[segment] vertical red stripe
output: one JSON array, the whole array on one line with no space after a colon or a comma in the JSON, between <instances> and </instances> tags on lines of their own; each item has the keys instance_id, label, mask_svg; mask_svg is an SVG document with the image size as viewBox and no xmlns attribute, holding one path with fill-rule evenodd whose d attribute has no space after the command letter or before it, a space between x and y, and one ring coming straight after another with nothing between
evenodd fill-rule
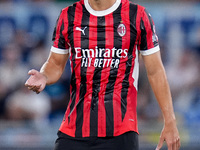
<instances>
[{"instance_id":1,"label":"vertical red stripe","mask_svg":"<svg viewBox=\"0 0 200 150\"><path fill-rule=\"evenodd\" d=\"M68 12L67 14L68 10L68 6L66 9L63 9L63 13L62 17L65 24L64 31L62 31L66 34L62 34L66 36L64 37L66 41L70 41L68 39ZM64 118L63 122L64 121L68 122L68 117L67 116L69 115L70 111L70 106L72 99L71 101L71 97L70 96L70 100L67 107L68 107L66 110ZM73 68L73 63L71 63L71 68ZM71 90L72 88L70 84L70 86L70 92L71 94ZM71 53L71 52L72 51L68 52ZM57 32L56 34L58 34ZM71 55L70 57L72 57ZM67 42L66 43L67 45ZM68 46L69 48L69 45Z\"/></svg>"},{"instance_id":2,"label":"vertical red stripe","mask_svg":"<svg viewBox=\"0 0 200 150\"><path fill-rule=\"evenodd\" d=\"M67 24L68 20L68 8L62 11L63 15L60 15L60 19L59 17L58 23L59 23L57 28L58 28L56 32L56 37L57 40L55 40L54 45L54 47L58 47L58 43L59 41L59 37L57 37L58 36L60 36L60 29L62 24L62 20L61 22L62 18L66 24L65 25L64 32L66 33L65 36L66 34L65 40L68 41L68 37L66 36L68 36L67 31L68 33L68 22ZM68 118L69 113L70 115L70 106L72 102L72 100L70 96L70 100L67 107L64 118L63 119L62 123L60 127L60 130L66 129L65 125L67 125L69 121ZM71 63L71 70L74 70L72 69L73 67L73 63ZM70 94L72 90L71 84L70 87ZM72 60L72 55L70 55L70 60ZM70 52L71 54L71 51Z\"/></svg>"},{"instance_id":3,"label":"vertical red stripe","mask_svg":"<svg viewBox=\"0 0 200 150\"><path fill-rule=\"evenodd\" d=\"M135 61L133 58L132 64L131 71L130 69L129 83L130 87L127 96L127 113L124 119L124 120L123 124L127 126L124 128L127 128L132 129L137 132L138 132L137 121L136 106L137 108L137 92L133 84L134 82L134 80L132 76L133 70L135 66ZM141 32L140 28L141 14L141 8L143 7L138 6L138 11L136 19L136 23L137 35L134 48L132 55L134 56L134 58L136 57L137 43L141 38L140 36ZM127 129L123 129L125 130Z\"/></svg>"},{"instance_id":4,"label":"vertical red stripe","mask_svg":"<svg viewBox=\"0 0 200 150\"><path fill-rule=\"evenodd\" d=\"M114 118L114 136L120 135L119 134L120 130L119 129L121 126L122 121L121 104L121 96L122 82L124 78L124 76L126 69L126 62L128 59L128 57L124 58L122 57L120 60L120 62L117 77L114 88L114 91L113 96L114 94L113 100ZM129 10L129 5L126 5L126 9L122 9L121 16L121 18L122 22L120 22L126 26L126 33L122 38L122 50L127 49L129 49L130 43L130 27ZM121 6L124 7L124 6L125 5Z\"/></svg>"},{"instance_id":5,"label":"vertical red stripe","mask_svg":"<svg viewBox=\"0 0 200 150\"><path fill-rule=\"evenodd\" d=\"M142 15L141 12L141 6L138 5L137 15L136 19L136 23L137 37L137 43L138 41L137 45L138 45L137 49L140 50L140 46L139 46L141 43L141 31L140 24Z\"/></svg>"},{"instance_id":6,"label":"vertical red stripe","mask_svg":"<svg viewBox=\"0 0 200 150\"><path fill-rule=\"evenodd\" d=\"M70 113L70 106L72 102L71 94L70 96L70 101L69 101L65 115L67 123L68 125L68 117ZM70 60L69 58L70 62L70 64L72 73L71 74L75 71L72 70L74 69L72 68L76 66L73 66L72 57L73 54L72 53L71 48L69 52L70 56ZM67 31L64 32L68 32L68 20L68 16L66 17L65 15L64 21L66 22L65 27L64 31L65 30L67 30ZM72 93L72 87L70 83L70 94ZM69 40L68 37L65 37L65 40L68 41ZM65 13L66 14L68 14L68 6L67 9Z\"/></svg>"},{"instance_id":7,"label":"vertical red stripe","mask_svg":"<svg viewBox=\"0 0 200 150\"><path fill-rule=\"evenodd\" d=\"M129 82L129 89L127 95L127 109L124 119L122 123L123 124L122 127L124 128L121 128L120 132L122 132L122 133L127 131L127 129L132 130L136 132L138 132L137 121L137 115L136 111L137 103L137 92L136 87L135 89L133 82L134 84L134 80L132 76L134 67L135 67L135 59L131 59L133 60L132 61L129 78L128 80ZM133 54L132 52L133 58L135 58L136 57L136 43L133 49ZM116 133L116 135L119 135L119 133Z\"/></svg>"},{"instance_id":8,"label":"vertical red stripe","mask_svg":"<svg viewBox=\"0 0 200 150\"><path fill-rule=\"evenodd\" d=\"M133 59L132 64L132 65L129 77L129 86L130 86L128 91L127 98L127 113L124 119L124 122L128 122L127 125L131 125L130 126L126 128L132 129L133 127L134 131L138 132L137 121L137 109L136 111L137 105L137 91L135 87L134 86L134 80L132 76L135 65L135 59ZM136 44L134 47L133 54L131 54L135 57L133 58L136 58Z\"/></svg>"},{"instance_id":9,"label":"vertical red stripe","mask_svg":"<svg viewBox=\"0 0 200 150\"><path fill-rule=\"evenodd\" d=\"M75 136L76 124L77 112L76 107L77 109L76 105L77 105L79 101L80 89L81 77L80 79L81 73L81 59L75 59L75 62L76 66L74 68L76 81L76 98L75 103L74 110L71 110L70 122L69 125L71 128L71 132L73 135L71 136ZM79 47L81 47L81 32L76 32L76 27L82 28L81 27L81 23L82 13L80 13L80 12L82 8L83 7L76 7L75 14L74 23L75 21L77 26L74 26L74 30L73 28L74 34L73 32L74 36L74 48Z\"/></svg>"},{"instance_id":10,"label":"vertical red stripe","mask_svg":"<svg viewBox=\"0 0 200 150\"><path fill-rule=\"evenodd\" d=\"M89 137L90 135L90 112L91 104L93 89L92 84L93 86L93 79L95 67L93 66L95 58L87 58L90 59L91 61L91 64L88 63L87 74L86 72L87 78L87 94L85 96L84 100L83 121L83 125L82 129L83 137ZM89 49L95 49L95 48L97 45L97 17L92 15L91 14L89 25L90 25L89 30L89 39L90 37L89 45ZM88 61L90 62L89 60Z\"/></svg>"},{"instance_id":11,"label":"vertical red stripe","mask_svg":"<svg viewBox=\"0 0 200 150\"><path fill-rule=\"evenodd\" d=\"M101 73L101 78L100 91L98 97L99 97L98 112L98 136L105 137L106 135L106 113L104 101L105 98L106 86L108 82L109 77L110 67L107 67L107 62L104 67L103 65L103 69ZM106 41L105 46L105 48L112 49L114 46L114 35L113 22L113 18L112 14L105 16L105 27L106 25L105 34ZM104 62L105 60L106 59L113 59L111 58L104 58Z\"/></svg>"}]
</instances>

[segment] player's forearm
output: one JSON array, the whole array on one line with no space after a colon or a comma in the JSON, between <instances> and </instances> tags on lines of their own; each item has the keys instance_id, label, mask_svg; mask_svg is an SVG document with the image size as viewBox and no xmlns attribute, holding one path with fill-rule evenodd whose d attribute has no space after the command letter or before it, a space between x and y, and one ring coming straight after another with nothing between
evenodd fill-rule
<instances>
[{"instance_id":1,"label":"player's forearm","mask_svg":"<svg viewBox=\"0 0 200 150\"><path fill-rule=\"evenodd\" d=\"M159 69L159 70L152 74L148 74L149 81L153 90L157 100L160 106L161 110L162 111L165 123L166 124L170 123L175 121L175 117L172 103L172 99L170 90L169 86L165 72L164 68Z\"/></svg>"},{"instance_id":2,"label":"player's forearm","mask_svg":"<svg viewBox=\"0 0 200 150\"><path fill-rule=\"evenodd\" d=\"M51 51L49 57L40 70L41 73L46 77L47 81L47 85L53 84L54 83L58 81L61 76L63 72L67 61L69 56L69 54L59 54L52 52Z\"/></svg>"},{"instance_id":3,"label":"player's forearm","mask_svg":"<svg viewBox=\"0 0 200 150\"><path fill-rule=\"evenodd\" d=\"M61 76L63 72L63 68L59 66L58 66L54 63L50 61L46 61L43 65L40 70L40 74L41 73L46 77L47 81L47 85L53 84L57 82Z\"/></svg>"}]
</instances>

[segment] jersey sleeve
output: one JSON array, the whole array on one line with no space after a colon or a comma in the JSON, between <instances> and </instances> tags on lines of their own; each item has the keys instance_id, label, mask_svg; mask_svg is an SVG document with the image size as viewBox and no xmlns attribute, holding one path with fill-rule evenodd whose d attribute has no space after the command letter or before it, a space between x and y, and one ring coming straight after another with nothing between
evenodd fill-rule
<instances>
[{"instance_id":1,"label":"jersey sleeve","mask_svg":"<svg viewBox=\"0 0 200 150\"><path fill-rule=\"evenodd\" d=\"M62 54L68 54L69 52L70 46L68 40L68 26L67 15L66 15L67 13L63 10L62 10L57 20L56 25L54 29L52 40L53 42L53 46L51 47L51 51L55 53Z\"/></svg>"},{"instance_id":2,"label":"jersey sleeve","mask_svg":"<svg viewBox=\"0 0 200 150\"><path fill-rule=\"evenodd\" d=\"M143 8L142 15L140 22L140 27L141 33L139 42L138 47L139 50L142 55L150 55L160 50L158 40L158 38L156 34L155 26L153 20L151 16L147 11L148 10L144 9Z\"/></svg>"}]
</instances>

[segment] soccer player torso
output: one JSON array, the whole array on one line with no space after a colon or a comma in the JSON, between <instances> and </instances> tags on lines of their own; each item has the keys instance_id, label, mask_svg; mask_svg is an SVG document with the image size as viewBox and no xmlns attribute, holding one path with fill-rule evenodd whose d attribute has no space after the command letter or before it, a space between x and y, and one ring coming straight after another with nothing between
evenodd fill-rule
<instances>
[{"instance_id":1,"label":"soccer player torso","mask_svg":"<svg viewBox=\"0 0 200 150\"><path fill-rule=\"evenodd\" d=\"M147 41L148 36L154 36L153 31L149 34L146 29L141 31L142 24L141 19L144 13L144 8L140 6L131 3L127 0L118 0L112 8L108 11L92 12L87 0L76 3L72 6L63 9L57 24L57 34L59 36L54 44L55 47L69 49L72 74L71 78L70 93L70 101L61 126L59 130L73 137L83 137L96 136L100 137L111 136L116 136L128 131L133 131L138 132L137 125L137 119L136 115L138 68L138 53L137 49L149 49L157 46L157 41ZM141 33L146 31L146 37L141 37ZM141 42L142 38L144 38L145 42ZM144 29L146 23L143 21Z\"/></svg>"}]
</instances>

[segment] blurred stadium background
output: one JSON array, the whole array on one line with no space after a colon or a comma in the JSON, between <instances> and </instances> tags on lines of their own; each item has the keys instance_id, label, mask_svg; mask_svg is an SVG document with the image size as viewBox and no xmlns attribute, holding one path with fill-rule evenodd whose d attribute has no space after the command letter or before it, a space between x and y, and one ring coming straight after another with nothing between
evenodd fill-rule
<instances>
[{"instance_id":1,"label":"blurred stadium background","mask_svg":"<svg viewBox=\"0 0 200 150\"><path fill-rule=\"evenodd\" d=\"M0 150L49 150L53 148L56 134L61 122L69 97L69 82L70 78L69 65L67 63L66 70L61 79L56 85L48 86L42 94L37 95L27 90L23 85L28 77L27 71L32 68L39 69L47 58L51 44L51 38L56 20L62 8L71 4L76 1L60 0L0 0ZM193 0L137 0L132 2L138 3L146 7L153 17L155 23L160 44L163 61L166 69L173 97L173 101L182 142L182 150L200 150L200 50L200 2ZM138 111L140 138L140 150L150 150L155 149L159 139L159 135L162 129L162 116L146 77L146 73L142 62L140 59L140 72L138 102Z\"/></svg>"}]
</instances>

